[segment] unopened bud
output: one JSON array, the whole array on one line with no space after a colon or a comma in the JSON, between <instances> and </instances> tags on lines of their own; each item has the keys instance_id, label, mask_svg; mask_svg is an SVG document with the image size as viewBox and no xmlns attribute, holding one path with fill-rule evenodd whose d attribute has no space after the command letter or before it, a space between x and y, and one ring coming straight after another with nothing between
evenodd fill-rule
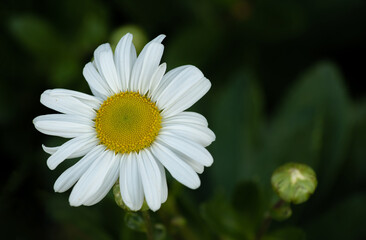
<instances>
[{"instance_id":1,"label":"unopened bud","mask_svg":"<svg viewBox=\"0 0 366 240\"><path fill-rule=\"evenodd\" d=\"M145 32L142 28L137 25L124 25L118 28L112 33L110 41L109 41L113 49L115 48L120 40L125 34L130 33L133 35L133 42L137 52L141 51L148 40L147 36Z\"/></svg>"},{"instance_id":2,"label":"unopened bud","mask_svg":"<svg viewBox=\"0 0 366 240\"><path fill-rule=\"evenodd\" d=\"M292 209L291 208L290 203L283 201L285 200L279 200L281 201L277 202L270 211L270 214L272 218L278 221L283 221L291 217L292 213Z\"/></svg>"},{"instance_id":3,"label":"unopened bud","mask_svg":"<svg viewBox=\"0 0 366 240\"><path fill-rule=\"evenodd\" d=\"M310 196L316 190L317 182L316 175L312 168L304 164L294 163L288 163L275 170L272 175L271 182L274 189L281 199L295 204L299 204L307 201Z\"/></svg>"}]
</instances>

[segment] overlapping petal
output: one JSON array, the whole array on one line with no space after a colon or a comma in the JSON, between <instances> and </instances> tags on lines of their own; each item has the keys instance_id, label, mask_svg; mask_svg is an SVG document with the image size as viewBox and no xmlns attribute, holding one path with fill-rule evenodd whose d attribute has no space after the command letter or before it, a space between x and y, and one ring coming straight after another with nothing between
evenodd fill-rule
<instances>
[{"instance_id":1,"label":"overlapping petal","mask_svg":"<svg viewBox=\"0 0 366 240\"><path fill-rule=\"evenodd\" d=\"M122 89L122 84L118 77L116 67L114 61L113 51L112 50L110 44L106 43L99 46L94 52L94 61L100 75L105 81L106 82L113 93L117 93L121 91Z\"/></svg>"},{"instance_id":2,"label":"overlapping petal","mask_svg":"<svg viewBox=\"0 0 366 240\"><path fill-rule=\"evenodd\" d=\"M85 134L72 139L68 141L62 145L48 158L47 163L48 167L52 170L54 169L62 162L73 154L78 154L79 151L86 148L90 149L96 146L98 142L96 138L94 133L92 134Z\"/></svg>"},{"instance_id":3,"label":"overlapping petal","mask_svg":"<svg viewBox=\"0 0 366 240\"><path fill-rule=\"evenodd\" d=\"M95 67L91 62L90 62L85 65L85 66L83 70L83 74L92 92L95 96L104 100L108 98L109 96L113 95L112 91L109 87L107 83L101 76Z\"/></svg>"},{"instance_id":4,"label":"overlapping petal","mask_svg":"<svg viewBox=\"0 0 366 240\"><path fill-rule=\"evenodd\" d=\"M151 153L147 150L144 150L139 153L139 158L137 162L139 167L139 170L144 191L145 198L151 210L155 211L159 209L161 204L162 188L162 178L160 169Z\"/></svg>"},{"instance_id":5,"label":"overlapping petal","mask_svg":"<svg viewBox=\"0 0 366 240\"><path fill-rule=\"evenodd\" d=\"M129 90L137 92L138 90L143 96L147 92L153 75L158 68L164 50L164 46L161 43L165 36L164 35L160 35L145 46L138 57L133 67L129 86Z\"/></svg>"},{"instance_id":6,"label":"overlapping petal","mask_svg":"<svg viewBox=\"0 0 366 240\"><path fill-rule=\"evenodd\" d=\"M130 209L136 211L140 209L143 203L144 197L144 193L137 161L138 159L136 153L132 153L127 155L127 154L122 156L120 167L120 178L119 176L121 196L124 202Z\"/></svg>"},{"instance_id":7,"label":"overlapping petal","mask_svg":"<svg viewBox=\"0 0 366 240\"><path fill-rule=\"evenodd\" d=\"M117 179L118 174L119 159L116 158L113 152L109 151L103 151L87 170L80 178L74 187L70 195L69 201L72 206L91 205L95 200L105 196L105 195L111 188ZM108 190L105 189L108 188Z\"/></svg>"},{"instance_id":8,"label":"overlapping petal","mask_svg":"<svg viewBox=\"0 0 366 240\"><path fill-rule=\"evenodd\" d=\"M192 189L197 189L200 185L200 180L196 172L192 168L167 147L163 145L165 144L157 139L151 147L151 150L154 155L164 166L170 173L173 177L184 185Z\"/></svg>"},{"instance_id":9,"label":"overlapping petal","mask_svg":"<svg viewBox=\"0 0 366 240\"><path fill-rule=\"evenodd\" d=\"M87 170L94 162L103 153L104 149L105 148L100 145L94 148L89 152L74 165L69 168L59 176L54 185L54 190L57 192L64 192L66 191L74 185Z\"/></svg>"},{"instance_id":10,"label":"overlapping petal","mask_svg":"<svg viewBox=\"0 0 366 240\"><path fill-rule=\"evenodd\" d=\"M210 153L203 146L185 138L179 137L181 136L173 136L169 134L161 134L157 137L157 141L159 141L163 142L171 149L175 151L179 152L189 158L205 166L211 166L213 162L213 159Z\"/></svg>"}]
</instances>

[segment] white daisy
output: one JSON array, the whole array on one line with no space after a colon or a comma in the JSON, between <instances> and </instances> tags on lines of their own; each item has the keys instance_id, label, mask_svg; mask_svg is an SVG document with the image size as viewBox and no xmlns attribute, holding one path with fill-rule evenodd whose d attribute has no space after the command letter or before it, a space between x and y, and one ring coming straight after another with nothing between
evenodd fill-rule
<instances>
[{"instance_id":1,"label":"white daisy","mask_svg":"<svg viewBox=\"0 0 366 240\"><path fill-rule=\"evenodd\" d=\"M176 68L166 73L166 63L159 65L164 47L161 43L165 36L161 35L148 43L137 57L131 34L126 34L118 44L114 54L109 44L100 45L94 52L94 61L87 63L83 70L83 74L94 96L74 91L62 89L46 90L41 96L41 103L61 114L50 114L36 117L33 122L37 130L45 134L72 139L57 147L43 147L44 151L52 155L47 160L48 167L53 170L66 159L83 157L59 176L53 187L56 192L65 192L74 185L69 198L70 205L75 206L95 204L105 197L115 183L119 179L121 195L124 202L131 210L140 210L145 199L150 209L156 211L167 198L168 192L164 166L174 178L191 189L200 187L200 180L197 173L202 173L205 166L210 166L213 162L213 158L205 148L215 140L215 135L208 127L207 120L199 113L185 111L210 90L211 83L198 68L189 65Z\"/></svg>"}]
</instances>

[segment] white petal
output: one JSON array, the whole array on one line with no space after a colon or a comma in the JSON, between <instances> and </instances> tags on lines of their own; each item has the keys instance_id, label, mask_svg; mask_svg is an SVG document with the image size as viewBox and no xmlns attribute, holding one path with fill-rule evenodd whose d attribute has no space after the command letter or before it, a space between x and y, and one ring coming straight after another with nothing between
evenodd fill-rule
<instances>
[{"instance_id":1,"label":"white petal","mask_svg":"<svg viewBox=\"0 0 366 240\"><path fill-rule=\"evenodd\" d=\"M159 64L161 57L163 49L160 48L164 48L161 43L166 36L162 34L152 40L147 44L145 46L139 55L133 67L131 76L129 84L129 90L136 91L140 90L141 95L146 93L141 91L141 87L145 88L145 84L148 88L150 79L151 80L152 76L155 72L155 70ZM161 54L160 52L161 49ZM159 57L160 54L160 59Z\"/></svg>"},{"instance_id":2,"label":"white petal","mask_svg":"<svg viewBox=\"0 0 366 240\"><path fill-rule=\"evenodd\" d=\"M151 42L145 46L138 57L134 65L132 70L130 86L130 90L135 91L139 91L143 96L147 92L153 75L158 67L164 50L164 46L160 43L155 42Z\"/></svg>"},{"instance_id":3,"label":"white petal","mask_svg":"<svg viewBox=\"0 0 366 240\"><path fill-rule=\"evenodd\" d=\"M60 95L52 93L52 90L46 90L41 96L41 103L46 106L61 113L78 115L93 119L95 117L96 113L90 106L77 99L73 97L69 96Z\"/></svg>"},{"instance_id":4,"label":"white petal","mask_svg":"<svg viewBox=\"0 0 366 240\"><path fill-rule=\"evenodd\" d=\"M204 166L201 164L195 161L190 158L186 157L182 157L183 160L190 166L191 166L194 171L200 174L202 174L204 171Z\"/></svg>"},{"instance_id":5,"label":"white petal","mask_svg":"<svg viewBox=\"0 0 366 240\"><path fill-rule=\"evenodd\" d=\"M207 119L202 115L198 113L194 112L193 112L183 111L185 112L181 112L175 115L164 119L164 122L169 123L176 123L180 124L185 123L189 123L206 126L207 128L208 124Z\"/></svg>"},{"instance_id":6,"label":"white petal","mask_svg":"<svg viewBox=\"0 0 366 240\"><path fill-rule=\"evenodd\" d=\"M83 74L85 78L88 83L91 90L94 95L102 99L106 99L113 94L107 83L101 76L96 69L94 65L90 62L85 65L85 66L83 70Z\"/></svg>"},{"instance_id":7,"label":"white petal","mask_svg":"<svg viewBox=\"0 0 366 240\"><path fill-rule=\"evenodd\" d=\"M111 175L114 176L113 172L119 168L112 168L118 166L119 160L114 157L114 152L109 150L105 150L81 177L74 187L70 195L69 201L71 206L78 206L86 204L89 205L104 194L105 189L99 190L103 185L105 180L107 179L107 175ZM110 182L111 179L108 179L108 183L104 186L109 187L107 190L109 191L111 187Z\"/></svg>"},{"instance_id":8,"label":"white petal","mask_svg":"<svg viewBox=\"0 0 366 240\"><path fill-rule=\"evenodd\" d=\"M102 102L97 98L93 96L83 93L76 91L64 89L54 89L50 90L45 91L48 92L49 95L55 97L70 97L78 100L85 104L94 109L99 109L100 106Z\"/></svg>"},{"instance_id":9,"label":"white petal","mask_svg":"<svg viewBox=\"0 0 366 240\"><path fill-rule=\"evenodd\" d=\"M56 181L54 185L54 190L57 192L62 192L66 191L76 183L79 179L87 170L99 156L103 153L104 149L105 148L100 145L95 147L82 158L75 164L62 173Z\"/></svg>"},{"instance_id":10,"label":"white petal","mask_svg":"<svg viewBox=\"0 0 366 240\"><path fill-rule=\"evenodd\" d=\"M174 149L169 149L171 150L183 161L189 165L194 171L200 174L203 173L204 169L204 166L198 162L177 151Z\"/></svg>"},{"instance_id":11,"label":"white petal","mask_svg":"<svg viewBox=\"0 0 366 240\"><path fill-rule=\"evenodd\" d=\"M169 149L162 144L157 138L151 147L151 150L153 154L164 166L176 180L180 182L184 185L192 189L197 189L200 185L200 180L196 172L192 168Z\"/></svg>"},{"instance_id":12,"label":"white petal","mask_svg":"<svg viewBox=\"0 0 366 240\"><path fill-rule=\"evenodd\" d=\"M48 147L42 144L42 147L45 152L49 154L53 154L58 150L60 146L54 147Z\"/></svg>"},{"instance_id":13,"label":"white petal","mask_svg":"<svg viewBox=\"0 0 366 240\"><path fill-rule=\"evenodd\" d=\"M120 185L120 190L124 203L132 210L136 211L140 209L143 203L144 197L143 189L140 177L137 160L139 160L135 153L131 153L126 155L122 155L120 167L120 179L119 177Z\"/></svg>"},{"instance_id":14,"label":"white petal","mask_svg":"<svg viewBox=\"0 0 366 240\"><path fill-rule=\"evenodd\" d=\"M49 115L44 115L36 117L33 122L37 130L45 134L57 136L67 138L71 138L79 136L86 133L93 133L96 131L93 127L93 122L89 119L74 115L60 114L47 114Z\"/></svg>"},{"instance_id":15,"label":"white petal","mask_svg":"<svg viewBox=\"0 0 366 240\"><path fill-rule=\"evenodd\" d=\"M128 33L124 36L123 36L117 45L115 52L115 63L118 75L121 82L122 90L122 91L126 91L128 88L128 86L132 69L133 66L136 60L136 51L132 41L133 36L129 33Z\"/></svg>"},{"instance_id":16,"label":"white petal","mask_svg":"<svg viewBox=\"0 0 366 240\"><path fill-rule=\"evenodd\" d=\"M158 166L154 158L148 150L144 150L139 152L140 158L138 161L138 165L142 183L144 191L146 201L148 205L151 210L155 211L159 209L161 205L161 195L162 177Z\"/></svg>"},{"instance_id":17,"label":"white petal","mask_svg":"<svg viewBox=\"0 0 366 240\"><path fill-rule=\"evenodd\" d=\"M178 93L179 97L174 103L170 102L166 105L170 107L165 107L165 108L162 112L163 117L167 117L172 116L181 112L189 108L207 93L211 86L211 84L209 80L203 77L200 81L192 86L187 90L184 92L182 91Z\"/></svg>"},{"instance_id":18,"label":"white petal","mask_svg":"<svg viewBox=\"0 0 366 240\"><path fill-rule=\"evenodd\" d=\"M102 200L105 197L116 182L118 178L120 167L119 169L120 160L120 156L114 154L114 152L110 151L109 152L109 160L111 160L111 164L109 165L109 169L106 169L103 181L99 188L92 194L88 197L88 198L83 204L87 206L90 206L95 204Z\"/></svg>"},{"instance_id":19,"label":"white petal","mask_svg":"<svg viewBox=\"0 0 366 240\"><path fill-rule=\"evenodd\" d=\"M166 177L165 170L163 166L159 161L155 159L156 162L159 168L162 181L161 182L161 203L163 203L167 200L168 194L168 190Z\"/></svg>"},{"instance_id":20,"label":"white petal","mask_svg":"<svg viewBox=\"0 0 366 240\"><path fill-rule=\"evenodd\" d=\"M93 176L95 176L98 167L103 167L103 163L105 163L104 159L107 153L103 148L103 151L99 154L91 165L82 175L78 181L73 188L69 197L69 202L71 206L79 206L83 204L85 200L85 197L88 191L90 191L92 187L89 183L92 182Z\"/></svg>"},{"instance_id":21,"label":"white petal","mask_svg":"<svg viewBox=\"0 0 366 240\"><path fill-rule=\"evenodd\" d=\"M87 148L85 147L90 148L96 146L98 142L98 140L95 136L95 134L86 134L72 139L68 141L59 147L57 151L48 158L47 163L48 167L52 170L54 169L62 162L67 158L68 158L73 154L80 151L80 149Z\"/></svg>"},{"instance_id":22,"label":"white petal","mask_svg":"<svg viewBox=\"0 0 366 240\"><path fill-rule=\"evenodd\" d=\"M66 159L69 159L81 157L85 155L92 150L99 141L100 140L96 139L93 141L94 142L87 145L83 146L78 150L69 155ZM61 146L53 147L48 147L44 145L42 145L42 147L45 152L49 154L54 154L60 147Z\"/></svg>"},{"instance_id":23,"label":"white petal","mask_svg":"<svg viewBox=\"0 0 366 240\"><path fill-rule=\"evenodd\" d=\"M160 43L165 39L166 35L162 34L161 34L155 38L154 39L150 41L150 43L155 42Z\"/></svg>"},{"instance_id":24,"label":"white petal","mask_svg":"<svg viewBox=\"0 0 366 240\"><path fill-rule=\"evenodd\" d=\"M199 144L198 144L186 139L179 136L174 136L162 133L157 137L157 141L158 140L162 142L171 149L175 151L177 151L191 159L205 166L211 166L213 162L213 159L211 155L204 147Z\"/></svg>"},{"instance_id":25,"label":"white petal","mask_svg":"<svg viewBox=\"0 0 366 240\"><path fill-rule=\"evenodd\" d=\"M110 88L114 93L118 93L122 90L122 86L121 82L118 77L116 67L114 61L113 52L110 46L111 45L107 43L99 46L94 52L94 60L100 74L104 79L107 83Z\"/></svg>"},{"instance_id":26,"label":"white petal","mask_svg":"<svg viewBox=\"0 0 366 240\"><path fill-rule=\"evenodd\" d=\"M157 103L160 109L168 108L176 102L177 102L179 98L194 86L204 77L201 71L197 68L193 66L189 66L181 70L175 77L171 79L169 83L165 88L159 95L157 98Z\"/></svg>"},{"instance_id":27,"label":"white petal","mask_svg":"<svg viewBox=\"0 0 366 240\"><path fill-rule=\"evenodd\" d=\"M153 75L150 83L149 90L149 96L151 99L153 95L154 96L157 89L165 73L167 65L165 64L167 63L164 63L160 65Z\"/></svg>"},{"instance_id":28,"label":"white petal","mask_svg":"<svg viewBox=\"0 0 366 240\"><path fill-rule=\"evenodd\" d=\"M154 95L152 95L152 99L155 103L161 94L163 92L173 79L174 79L183 71L184 71L191 66L189 65L184 65L186 66L181 66L173 69L166 73L161 80L158 85L155 91L154 90Z\"/></svg>"},{"instance_id":29,"label":"white petal","mask_svg":"<svg viewBox=\"0 0 366 240\"><path fill-rule=\"evenodd\" d=\"M215 135L212 130L205 126L201 125L187 123L181 122L183 123L168 123L164 122L162 125L162 129L161 129L160 133L162 133L174 136L174 135L178 135L184 138L195 142L198 143L204 147L206 147L210 145L215 139Z\"/></svg>"}]
</instances>

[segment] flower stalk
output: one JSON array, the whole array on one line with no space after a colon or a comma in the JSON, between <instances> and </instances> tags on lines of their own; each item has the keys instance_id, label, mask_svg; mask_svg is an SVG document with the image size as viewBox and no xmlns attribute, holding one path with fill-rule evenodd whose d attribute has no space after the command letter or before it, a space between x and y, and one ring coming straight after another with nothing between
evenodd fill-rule
<instances>
[{"instance_id":1,"label":"flower stalk","mask_svg":"<svg viewBox=\"0 0 366 240\"><path fill-rule=\"evenodd\" d=\"M154 234L152 224L150 215L147 209L146 211L142 211L142 213L146 229L146 233L147 237L148 240L154 240L155 238L154 239Z\"/></svg>"}]
</instances>

